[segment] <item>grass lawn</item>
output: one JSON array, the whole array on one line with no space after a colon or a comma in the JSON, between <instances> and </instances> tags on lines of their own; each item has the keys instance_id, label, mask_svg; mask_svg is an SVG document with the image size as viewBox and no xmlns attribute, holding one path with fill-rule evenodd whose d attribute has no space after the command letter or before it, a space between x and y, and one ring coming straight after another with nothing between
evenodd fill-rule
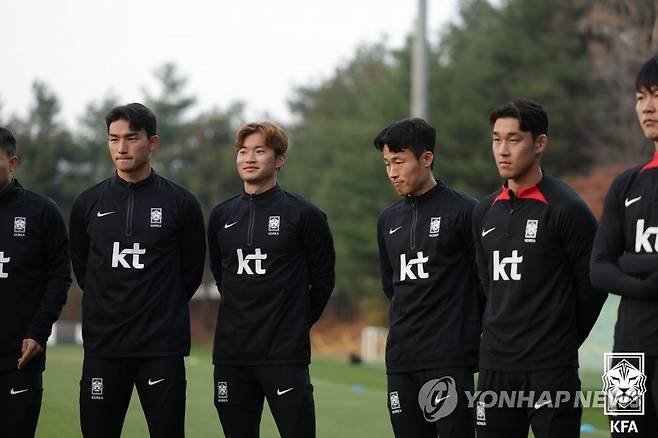
<instances>
[{"instance_id":1,"label":"grass lawn","mask_svg":"<svg viewBox=\"0 0 658 438\"><path fill-rule=\"evenodd\" d=\"M348 365L344 362L326 359L314 359L311 369L312 382L315 388L315 396L318 438L393 437L386 405L386 380L383 365L364 365L357 367ZM82 352L80 347L56 347L48 349L47 371L44 375L44 392L42 409L37 432L37 438L73 438L81 436L79 424L78 398L82 361ZM186 431L188 438L204 437L223 437L212 401L213 391L210 351L197 347L186 360L188 385L187 392ZM148 438L147 427L135 392L124 425L122 438ZM600 409L583 409L583 423L592 424L595 428L594 433L581 433L582 437L608 436L606 420ZM272 417L266 408L261 425L261 438L278 437ZM601 390L601 380L599 375L582 373L583 389Z\"/></svg>"}]
</instances>

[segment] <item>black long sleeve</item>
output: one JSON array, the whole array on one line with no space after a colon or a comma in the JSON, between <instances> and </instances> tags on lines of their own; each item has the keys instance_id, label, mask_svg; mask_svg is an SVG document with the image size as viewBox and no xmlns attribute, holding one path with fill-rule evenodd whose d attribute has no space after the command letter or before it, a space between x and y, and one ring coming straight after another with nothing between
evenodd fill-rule
<instances>
[{"instance_id":1,"label":"black long sleeve","mask_svg":"<svg viewBox=\"0 0 658 438\"><path fill-rule=\"evenodd\" d=\"M586 340L600 313L602 307L607 297L607 293L594 288L590 280L589 269L592 246L597 227L596 220L585 204L580 200L573 200L564 208L558 222L561 231L559 235L576 283L577 305L577 311L578 341L580 345Z\"/></svg>"},{"instance_id":2,"label":"black long sleeve","mask_svg":"<svg viewBox=\"0 0 658 438\"><path fill-rule=\"evenodd\" d=\"M87 232L85 218L87 213L84 211L85 204L74 201L69 218L69 229L70 233L69 244L72 267L78 284L83 292L85 289L85 280L87 268L87 264L89 253L89 236Z\"/></svg>"},{"instance_id":3,"label":"black long sleeve","mask_svg":"<svg viewBox=\"0 0 658 438\"><path fill-rule=\"evenodd\" d=\"M381 275L383 291L387 298L391 300L394 293L392 278L393 274L393 269L388 258L385 240L385 232L383 223L383 215L378 219L377 234Z\"/></svg>"},{"instance_id":4,"label":"black long sleeve","mask_svg":"<svg viewBox=\"0 0 658 438\"><path fill-rule=\"evenodd\" d=\"M45 271L46 282L39 308L27 327L25 338L32 338L44 348L51 333L53 323L59 318L62 308L66 302L68 290L71 283L70 275L71 271L69 259L67 233L63 218L55 205L51 204L44 211L44 222L48 225L47 238L42 243L43 258L46 262Z\"/></svg>"},{"instance_id":5,"label":"black long sleeve","mask_svg":"<svg viewBox=\"0 0 658 438\"><path fill-rule=\"evenodd\" d=\"M335 260L335 254L332 236L324 213L318 209L307 209L303 217L302 236L302 243L308 266L309 272L311 312L311 324L315 323L321 316L335 285L335 276L334 272Z\"/></svg>"},{"instance_id":6,"label":"black long sleeve","mask_svg":"<svg viewBox=\"0 0 658 438\"><path fill-rule=\"evenodd\" d=\"M203 214L199 203L195 198L185 197L181 207L181 211L184 215L181 221L181 229L178 235L184 288L187 294L189 300L198 289L202 281L203 276L206 251L206 235L205 235Z\"/></svg>"}]
</instances>

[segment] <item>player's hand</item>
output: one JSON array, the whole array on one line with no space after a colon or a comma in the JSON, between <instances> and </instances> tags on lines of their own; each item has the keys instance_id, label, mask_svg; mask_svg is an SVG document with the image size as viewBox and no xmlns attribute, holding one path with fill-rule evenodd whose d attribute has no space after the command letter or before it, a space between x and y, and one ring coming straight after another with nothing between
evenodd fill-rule
<instances>
[{"instance_id":1,"label":"player's hand","mask_svg":"<svg viewBox=\"0 0 658 438\"><path fill-rule=\"evenodd\" d=\"M36 341L32 339L28 338L23 340L21 351L22 355L18 360L18 369L22 369L26 365L29 363L32 358L43 352L43 347Z\"/></svg>"}]
</instances>

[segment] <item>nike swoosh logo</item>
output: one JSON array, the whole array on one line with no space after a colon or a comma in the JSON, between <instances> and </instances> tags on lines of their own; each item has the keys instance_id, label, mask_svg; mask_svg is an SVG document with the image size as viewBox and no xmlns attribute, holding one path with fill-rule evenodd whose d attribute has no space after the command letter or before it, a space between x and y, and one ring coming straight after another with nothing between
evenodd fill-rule
<instances>
[{"instance_id":1,"label":"nike swoosh logo","mask_svg":"<svg viewBox=\"0 0 658 438\"><path fill-rule=\"evenodd\" d=\"M625 200L625 207L627 207L638 201L643 197L641 196L634 198L629 200L627 197Z\"/></svg>"},{"instance_id":2,"label":"nike swoosh logo","mask_svg":"<svg viewBox=\"0 0 658 438\"><path fill-rule=\"evenodd\" d=\"M401 226L398 227L393 229L389 229L389 235L393 234L397 231L403 227Z\"/></svg>"},{"instance_id":3,"label":"nike swoosh logo","mask_svg":"<svg viewBox=\"0 0 658 438\"><path fill-rule=\"evenodd\" d=\"M492 227L494 228L491 228L487 230L483 230L482 233L482 237L484 237L491 232L495 230L496 227Z\"/></svg>"},{"instance_id":4,"label":"nike swoosh logo","mask_svg":"<svg viewBox=\"0 0 658 438\"><path fill-rule=\"evenodd\" d=\"M116 213L113 211L102 213L99 211L97 213L97 217L102 217L112 214Z\"/></svg>"},{"instance_id":5,"label":"nike swoosh logo","mask_svg":"<svg viewBox=\"0 0 658 438\"><path fill-rule=\"evenodd\" d=\"M11 388L10 393L12 395L14 395L22 393L29 391L29 387L28 389L18 390L14 390L14 388Z\"/></svg>"},{"instance_id":6,"label":"nike swoosh logo","mask_svg":"<svg viewBox=\"0 0 658 438\"><path fill-rule=\"evenodd\" d=\"M151 386L152 386L161 382L165 380L164 378L162 379L161 379L153 381L150 378L148 381L148 385Z\"/></svg>"},{"instance_id":7,"label":"nike swoosh logo","mask_svg":"<svg viewBox=\"0 0 658 438\"><path fill-rule=\"evenodd\" d=\"M295 388L293 387L290 388L282 391L277 388L277 395L279 396L291 391Z\"/></svg>"},{"instance_id":8,"label":"nike swoosh logo","mask_svg":"<svg viewBox=\"0 0 658 438\"><path fill-rule=\"evenodd\" d=\"M540 409L542 407L551 403L550 400L542 403L536 403L535 402L534 409Z\"/></svg>"},{"instance_id":9,"label":"nike swoosh logo","mask_svg":"<svg viewBox=\"0 0 658 438\"><path fill-rule=\"evenodd\" d=\"M448 398L449 396L450 398L450 395L446 395L446 396L439 398L438 399L438 395L436 399L435 397L435 402L434 404L436 405L442 401Z\"/></svg>"},{"instance_id":10,"label":"nike swoosh logo","mask_svg":"<svg viewBox=\"0 0 658 438\"><path fill-rule=\"evenodd\" d=\"M235 222L234 222L230 224L225 224L224 227L225 229L228 228L232 227L233 225L237 224L238 221L237 221Z\"/></svg>"}]
</instances>

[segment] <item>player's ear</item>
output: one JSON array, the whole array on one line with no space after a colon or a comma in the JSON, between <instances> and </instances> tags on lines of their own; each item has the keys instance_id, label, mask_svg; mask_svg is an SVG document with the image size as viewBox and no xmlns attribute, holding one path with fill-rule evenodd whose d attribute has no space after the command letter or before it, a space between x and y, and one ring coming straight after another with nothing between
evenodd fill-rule
<instances>
[{"instance_id":1,"label":"player's ear","mask_svg":"<svg viewBox=\"0 0 658 438\"><path fill-rule=\"evenodd\" d=\"M10 157L9 156L9 160L10 172L14 172L16 170L20 163L20 160L18 156L16 155L14 155Z\"/></svg>"},{"instance_id":2,"label":"player's ear","mask_svg":"<svg viewBox=\"0 0 658 438\"><path fill-rule=\"evenodd\" d=\"M157 134L156 135L152 135L148 140L149 144L149 150L152 152L158 148L160 144L159 137Z\"/></svg>"},{"instance_id":3,"label":"player's ear","mask_svg":"<svg viewBox=\"0 0 658 438\"><path fill-rule=\"evenodd\" d=\"M285 164L287 160L286 158L286 154L280 154L276 156L275 161L275 168L278 170L280 170Z\"/></svg>"},{"instance_id":4,"label":"player's ear","mask_svg":"<svg viewBox=\"0 0 658 438\"><path fill-rule=\"evenodd\" d=\"M548 143L548 138L546 134L540 134L535 140L534 144L535 146L535 150L537 155L542 155L545 151L546 147Z\"/></svg>"},{"instance_id":5,"label":"player's ear","mask_svg":"<svg viewBox=\"0 0 658 438\"><path fill-rule=\"evenodd\" d=\"M430 168L434 160L434 154L430 151L424 151L420 158L421 162L421 164L426 168Z\"/></svg>"}]
</instances>

